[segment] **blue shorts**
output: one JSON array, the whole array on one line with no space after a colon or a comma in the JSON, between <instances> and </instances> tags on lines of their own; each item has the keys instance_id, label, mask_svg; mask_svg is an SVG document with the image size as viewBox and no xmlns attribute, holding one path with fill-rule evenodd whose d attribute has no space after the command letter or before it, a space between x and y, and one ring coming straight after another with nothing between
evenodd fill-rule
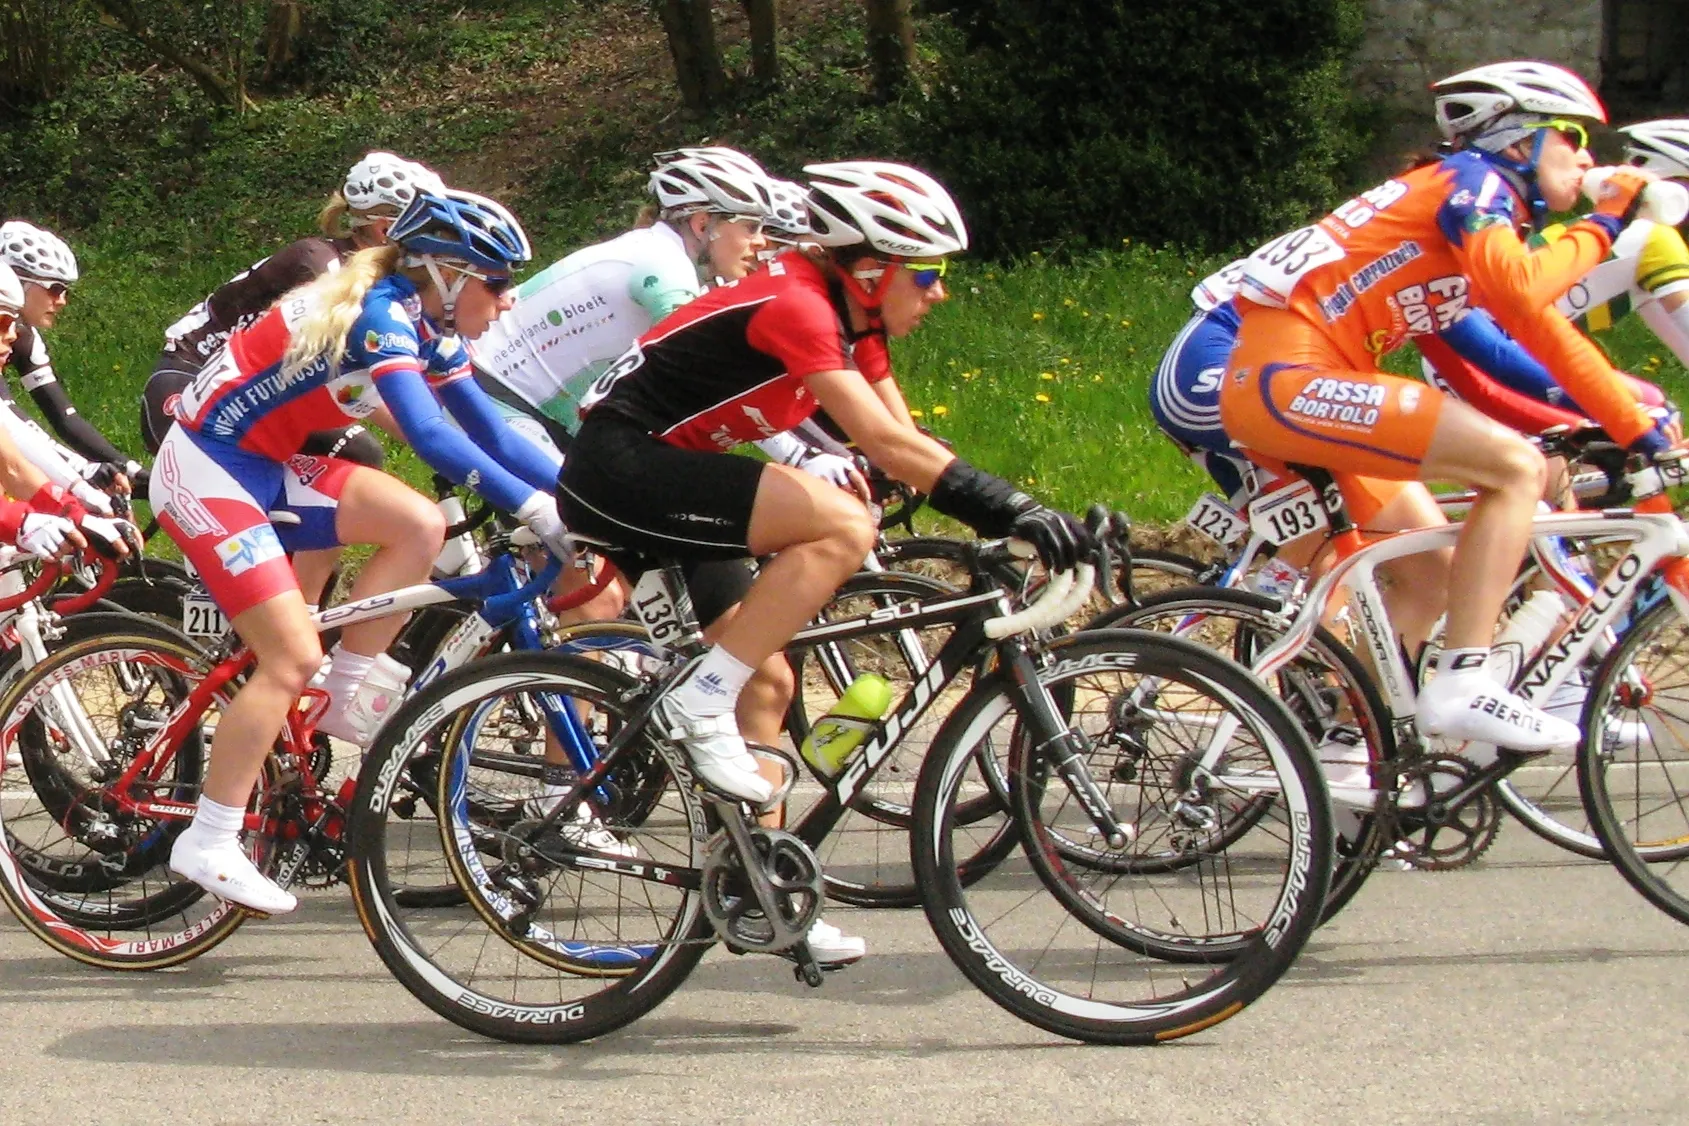
<instances>
[{"instance_id":1,"label":"blue shorts","mask_svg":"<svg viewBox=\"0 0 1689 1126\"><path fill-rule=\"evenodd\" d=\"M1243 489L1245 459L1235 451L1220 421L1219 397L1221 381L1240 326L1240 317L1230 301L1208 312L1195 314L1182 328L1163 358L1151 386L1150 403L1152 413L1161 429L1216 481L1226 497L1236 497Z\"/></svg>"}]
</instances>

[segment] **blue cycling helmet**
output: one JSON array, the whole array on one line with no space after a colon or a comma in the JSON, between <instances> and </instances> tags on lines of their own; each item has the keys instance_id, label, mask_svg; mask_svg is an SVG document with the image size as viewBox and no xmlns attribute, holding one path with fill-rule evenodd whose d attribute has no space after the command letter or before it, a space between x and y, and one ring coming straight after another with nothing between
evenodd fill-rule
<instances>
[{"instance_id":1,"label":"blue cycling helmet","mask_svg":"<svg viewBox=\"0 0 1689 1126\"><path fill-rule=\"evenodd\" d=\"M508 270L531 259L531 245L519 222L506 208L491 199L465 191L446 189L440 192L420 191L389 227L388 238L419 259L426 257L453 259L486 270Z\"/></svg>"}]
</instances>

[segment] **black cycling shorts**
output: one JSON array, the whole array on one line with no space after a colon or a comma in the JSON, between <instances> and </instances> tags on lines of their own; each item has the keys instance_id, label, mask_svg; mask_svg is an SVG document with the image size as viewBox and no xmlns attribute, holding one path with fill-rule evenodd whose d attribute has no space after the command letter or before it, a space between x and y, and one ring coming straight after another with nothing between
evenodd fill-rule
<instances>
[{"instance_id":1,"label":"black cycling shorts","mask_svg":"<svg viewBox=\"0 0 1689 1126\"><path fill-rule=\"evenodd\" d=\"M144 388L141 400L141 433L148 452L155 455L174 418L165 410L169 400L178 395L196 378L200 370L189 357L167 348L161 355ZM314 432L308 436L299 453L314 456L332 456L377 469L383 469L385 451L379 439L362 425L354 423L349 426Z\"/></svg>"},{"instance_id":2,"label":"black cycling shorts","mask_svg":"<svg viewBox=\"0 0 1689 1126\"><path fill-rule=\"evenodd\" d=\"M633 554L674 561L743 559L751 555L747 531L765 463L741 455L676 448L652 436L637 424L600 409L587 416L574 438L559 478L557 496L562 517L571 530L611 544L610 556Z\"/></svg>"}]
</instances>

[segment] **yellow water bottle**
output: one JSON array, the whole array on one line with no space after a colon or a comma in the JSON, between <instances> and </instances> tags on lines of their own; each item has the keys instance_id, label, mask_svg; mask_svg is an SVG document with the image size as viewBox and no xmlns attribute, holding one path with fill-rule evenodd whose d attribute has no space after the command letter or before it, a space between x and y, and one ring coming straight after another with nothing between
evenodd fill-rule
<instances>
[{"instance_id":1,"label":"yellow water bottle","mask_svg":"<svg viewBox=\"0 0 1689 1126\"><path fill-rule=\"evenodd\" d=\"M833 776L848 757L863 741L892 703L892 690L887 681L877 675L866 673L857 677L847 688L836 705L816 723L800 748L801 755L825 777Z\"/></svg>"}]
</instances>

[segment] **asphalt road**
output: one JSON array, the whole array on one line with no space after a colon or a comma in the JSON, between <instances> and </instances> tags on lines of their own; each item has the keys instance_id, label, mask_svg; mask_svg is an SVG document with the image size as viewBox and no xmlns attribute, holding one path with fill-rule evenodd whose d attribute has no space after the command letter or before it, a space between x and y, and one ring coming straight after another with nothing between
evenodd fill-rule
<instances>
[{"instance_id":1,"label":"asphalt road","mask_svg":"<svg viewBox=\"0 0 1689 1126\"><path fill-rule=\"evenodd\" d=\"M643 1022L595 1043L567 1048L523 1048L481 1040L431 1015L387 976L360 931L344 889L310 893L294 917L249 925L193 965L152 975L107 975L52 956L7 917L0 927L0 1123L459 1123L597 1122L986 1123L1305 1123L1457 1120L1478 1123L1674 1123L1689 1119L1689 932L1646 904L1610 868L1557 853L1511 823L1480 866L1450 875L1380 872L1265 999L1228 1022L1178 1043L1143 1050L1069 1045L1022 1024L975 993L940 953L920 912L833 911L830 918L870 940L870 958L811 992L797 983L784 963L712 953L683 989Z\"/></svg>"}]
</instances>

